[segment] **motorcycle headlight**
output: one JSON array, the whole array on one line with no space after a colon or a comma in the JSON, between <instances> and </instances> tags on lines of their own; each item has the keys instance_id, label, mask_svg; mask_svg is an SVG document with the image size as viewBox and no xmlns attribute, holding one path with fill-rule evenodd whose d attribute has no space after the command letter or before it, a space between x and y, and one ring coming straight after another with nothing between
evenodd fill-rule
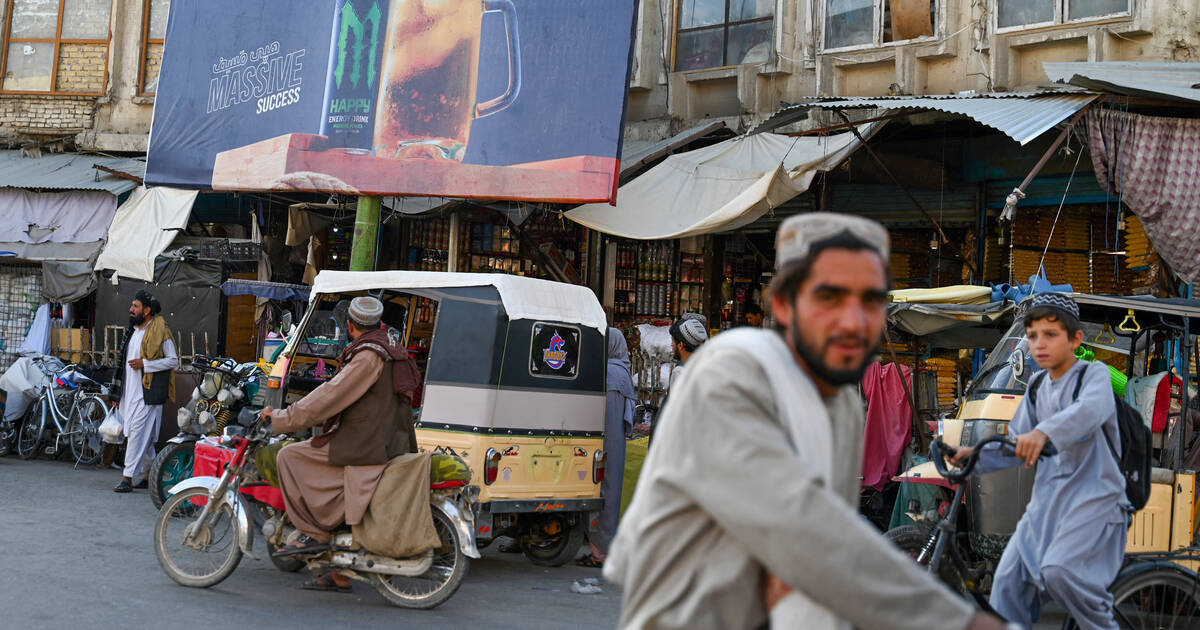
<instances>
[{"instance_id":1,"label":"motorcycle headlight","mask_svg":"<svg viewBox=\"0 0 1200 630\"><path fill-rule=\"evenodd\" d=\"M215 416L211 413L206 411L199 414L198 418L198 422L204 432L208 433L214 431L217 425Z\"/></svg>"},{"instance_id":2,"label":"motorcycle headlight","mask_svg":"<svg viewBox=\"0 0 1200 630\"><path fill-rule=\"evenodd\" d=\"M229 405L234 401L234 397L231 391L227 389L222 388L218 393L216 398L219 403L225 406Z\"/></svg>"},{"instance_id":3,"label":"motorcycle headlight","mask_svg":"<svg viewBox=\"0 0 1200 630\"><path fill-rule=\"evenodd\" d=\"M222 382L222 378L220 374L213 372L207 372L198 387L201 397L208 399L216 397L221 389Z\"/></svg>"}]
</instances>

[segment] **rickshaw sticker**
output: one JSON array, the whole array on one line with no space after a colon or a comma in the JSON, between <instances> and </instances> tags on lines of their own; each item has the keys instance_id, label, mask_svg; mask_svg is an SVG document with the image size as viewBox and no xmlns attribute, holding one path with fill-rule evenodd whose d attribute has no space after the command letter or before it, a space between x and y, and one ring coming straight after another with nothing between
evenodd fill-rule
<instances>
[{"instance_id":1,"label":"rickshaw sticker","mask_svg":"<svg viewBox=\"0 0 1200 630\"><path fill-rule=\"evenodd\" d=\"M543 360L546 365L552 369L558 370L565 366L567 361L567 353L564 349L565 341L556 331L550 342L550 347L543 351Z\"/></svg>"}]
</instances>

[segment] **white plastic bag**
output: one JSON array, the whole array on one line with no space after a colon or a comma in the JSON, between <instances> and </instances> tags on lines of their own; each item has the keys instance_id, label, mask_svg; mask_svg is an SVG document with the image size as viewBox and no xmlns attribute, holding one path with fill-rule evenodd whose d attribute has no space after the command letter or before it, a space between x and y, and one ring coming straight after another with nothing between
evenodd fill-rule
<instances>
[{"instance_id":1,"label":"white plastic bag","mask_svg":"<svg viewBox=\"0 0 1200 630\"><path fill-rule=\"evenodd\" d=\"M110 408L98 429L99 432L105 442L115 444L119 444L123 438L123 419L118 408Z\"/></svg>"}]
</instances>

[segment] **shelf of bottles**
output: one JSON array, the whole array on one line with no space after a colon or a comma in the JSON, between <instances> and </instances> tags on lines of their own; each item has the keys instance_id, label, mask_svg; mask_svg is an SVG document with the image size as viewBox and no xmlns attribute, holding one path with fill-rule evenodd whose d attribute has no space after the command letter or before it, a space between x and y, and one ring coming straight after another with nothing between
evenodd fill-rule
<instances>
[{"instance_id":1,"label":"shelf of bottles","mask_svg":"<svg viewBox=\"0 0 1200 630\"><path fill-rule=\"evenodd\" d=\"M617 248L617 258L615 268L614 305L614 315L617 319L626 320L631 320L635 314L638 283L637 247L633 244L620 244Z\"/></svg>"},{"instance_id":2,"label":"shelf of bottles","mask_svg":"<svg viewBox=\"0 0 1200 630\"><path fill-rule=\"evenodd\" d=\"M335 270L348 270L352 250L351 231L335 224L328 232L327 237L328 259L324 268Z\"/></svg>"},{"instance_id":3,"label":"shelf of bottles","mask_svg":"<svg viewBox=\"0 0 1200 630\"><path fill-rule=\"evenodd\" d=\"M532 275L533 266L530 261L522 259L520 252L520 239L511 227L487 222L471 222L470 227L470 271L482 273L505 273L517 275Z\"/></svg>"},{"instance_id":4,"label":"shelf of bottles","mask_svg":"<svg viewBox=\"0 0 1200 630\"><path fill-rule=\"evenodd\" d=\"M727 329L735 326L744 321L746 305L755 299L756 280L758 276L757 262L753 254L727 250L725 258L725 277L722 289L724 302L721 313L720 329Z\"/></svg>"},{"instance_id":5,"label":"shelf of bottles","mask_svg":"<svg viewBox=\"0 0 1200 630\"><path fill-rule=\"evenodd\" d=\"M671 244L665 243L645 243L640 246L637 261L637 276L638 280L635 315L651 317L670 317L674 315L675 297L672 284L675 278L674 267L674 249Z\"/></svg>"},{"instance_id":6,"label":"shelf of bottles","mask_svg":"<svg viewBox=\"0 0 1200 630\"><path fill-rule=\"evenodd\" d=\"M423 271L447 271L451 254L449 250L450 232L450 221L448 217L413 222L410 232L408 255L408 269ZM466 237L465 221L461 228L460 240ZM462 269L466 262L465 255L459 260L459 268Z\"/></svg>"}]
</instances>

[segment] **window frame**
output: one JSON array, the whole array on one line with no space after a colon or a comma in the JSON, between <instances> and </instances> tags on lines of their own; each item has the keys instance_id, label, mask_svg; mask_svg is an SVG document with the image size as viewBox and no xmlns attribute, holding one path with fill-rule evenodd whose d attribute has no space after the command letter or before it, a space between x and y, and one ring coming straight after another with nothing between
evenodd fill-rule
<instances>
[{"instance_id":1,"label":"window frame","mask_svg":"<svg viewBox=\"0 0 1200 630\"><path fill-rule=\"evenodd\" d=\"M725 4L724 19L722 23L684 29L679 27L682 19L682 5L685 0L678 0L675 4L675 17L673 27L671 58L671 72L684 72L701 71L735 67L741 64L729 64L727 57L730 27L770 21L772 25L772 49L776 47L777 24L776 19L779 12L780 6L778 1L774 2L774 8L770 16L730 22L728 19L732 0L723 0ZM676 68L678 40L680 33L686 33L715 30L721 28L722 34L722 63L715 66L682 70Z\"/></svg>"},{"instance_id":2,"label":"window frame","mask_svg":"<svg viewBox=\"0 0 1200 630\"><path fill-rule=\"evenodd\" d=\"M820 44L820 54L831 53L870 50L900 46L916 43L925 43L938 40L941 35L941 24L944 19L943 10L945 6L945 0L929 0L934 9L933 35L883 42L883 18L886 0L874 0L874 10L872 24L872 43L858 44L833 48L827 46L826 42L827 32L827 7L829 0L815 0L819 5L819 24L821 29Z\"/></svg>"},{"instance_id":3,"label":"window frame","mask_svg":"<svg viewBox=\"0 0 1200 630\"><path fill-rule=\"evenodd\" d=\"M112 41L112 15L113 5L112 0L108 0L110 5L110 18L105 39L62 38L64 12L66 0L58 0L58 7L56 33L55 38L12 38L11 33L15 0L0 0L6 3L6 14L3 21L3 30L0 34L0 94L13 95L91 96L102 96L106 93L109 80L109 69ZM51 89L47 91L25 90L7 90L2 87L7 75L8 50L12 43L32 43L53 44L54 53L50 79ZM57 87L61 48L64 44L69 45L104 45L106 53L102 90L96 92L77 92L54 89Z\"/></svg>"},{"instance_id":4,"label":"window frame","mask_svg":"<svg viewBox=\"0 0 1200 630\"><path fill-rule=\"evenodd\" d=\"M1078 25L1093 22L1133 17L1135 0L1125 0L1127 10L1109 14L1072 19L1068 19L1070 3L1075 0L1054 0L1054 17L1052 21L1002 27L998 24L998 5L1001 0L990 0L990 26L994 34L1007 34L1032 29Z\"/></svg>"},{"instance_id":5,"label":"window frame","mask_svg":"<svg viewBox=\"0 0 1200 630\"><path fill-rule=\"evenodd\" d=\"M141 33L141 42L139 60L137 91L137 96L153 98L157 95L157 87L155 92L146 92L146 77L147 55L150 46L156 44L165 45L165 32L163 38L151 38L149 30L152 4L153 0L143 0L143 21ZM168 16L169 18L170 3L168 3Z\"/></svg>"}]
</instances>

